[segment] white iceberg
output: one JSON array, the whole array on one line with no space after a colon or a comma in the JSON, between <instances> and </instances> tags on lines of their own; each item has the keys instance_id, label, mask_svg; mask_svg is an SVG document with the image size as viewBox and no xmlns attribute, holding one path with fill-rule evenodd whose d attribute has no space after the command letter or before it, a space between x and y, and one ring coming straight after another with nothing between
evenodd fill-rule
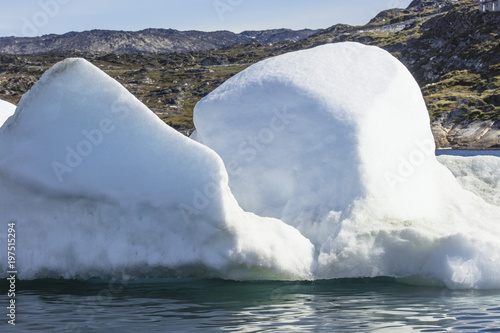
<instances>
[{"instance_id":1,"label":"white iceberg","mask_svg":"<svg viewBox=\"0 0 500 333\"><path fill-rule=\"evenodd\" d=\"M196 105L194 117L198 140L214 150L222 157L229 174L229 186L242 208L262 216L278 218L295 227L315 245L317 253L314 277L324 279L350 277L388 276L406 278L425 277L441 281L452 288L500 288L500 208L463 189L449 171L436 160L428 114L419 87L407 69L398 60L382 49L355 43L338 43L287 54L260 62L230 79Z\"/></svg>"},{"instance_id":2,"label":"white iceberg","mask_svg":"<svg viewBox=\"0 0 500 333\"><path fill-rule=\"evenodd\" d=\"M16 107L15 105L6 101L2 100L0 100L0 128L10 116L14 114Z\"/></svg>"},{"instance_id":3,"label":"white iceberg","mask_svg":"<svg viewBox=\"0 0 500 333\"><path fill-rule=\"evenodd\" d=\"M96 67L81 59L68 59L52 67L22 99L14 116L9 119L0 130L0 211L4 226L13 221L16 226L16 258L18 277L22 279L47 278L63 278L119 277L123 273L139 277L158 276L196 275L238 279L310 279L313 245L296 230L276 219L258 217L241 209L228 188L226 171L220 158L210 149L187 138L167 126L123 87ZM0 268L4 275L7 271L7 251L0 251ZM6 249L6 237L1 237L1 247Z\"/></svg>"},{"instance_id":4,"label":"white iceberg","mask_svg":"<svg viewBox=\"0 0 500 333\"><path fill-rule=\"evenodd\" d=\"M284 55L263 61L238 74L201 101L195 109L196 138L206 146L186 138L167 126L123 87L84 59L68 59L51 68L21 101L15 112L0 129L0 211L3 222L16 224L16 268L20 279L115 277L130 275L140 277L197 276L236 279L320 279L385 276L402 278L410 282L441 281L451 288L500 288L500 238L497 176L487 178L499 160L489 160L490 170L478 159L478 165L441 159L473 193L463 189L450 171L436 160L427 112L418 86L405 67L384 50L353 43L340 43ZM7 274L7 251L0 253L0 270ZM0 247L6 247L6 237L0 237ZM494 196L487 202L480 197Z\"/></svg>"}]
</instances>

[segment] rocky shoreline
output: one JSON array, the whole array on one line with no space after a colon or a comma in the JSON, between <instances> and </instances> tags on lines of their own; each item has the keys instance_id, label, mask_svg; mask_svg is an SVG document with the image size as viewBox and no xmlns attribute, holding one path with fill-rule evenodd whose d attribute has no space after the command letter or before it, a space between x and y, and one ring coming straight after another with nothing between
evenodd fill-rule
<instances>
[{"instance_id":1,"label":"rocky shoreline","mask_svg":"<svg viewBox=\"0 0 500 333\"><path fill-rule=\"evenodd\" d=\"M470 149L500 149L500 120L488 120L464 121L458 122L445 114L434 119L431 123L431 128L436 144L436 148Z\"/></svg>"}]
</instances>

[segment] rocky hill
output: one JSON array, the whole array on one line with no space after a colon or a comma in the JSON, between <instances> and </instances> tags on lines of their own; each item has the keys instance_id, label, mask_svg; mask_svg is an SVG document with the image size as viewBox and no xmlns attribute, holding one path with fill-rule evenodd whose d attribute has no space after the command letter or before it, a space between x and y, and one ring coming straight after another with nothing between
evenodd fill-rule
<instances>
[{"instance_id":1,"label":"rocky hill","mask_svg":"<svg viewBox=\"0 0 500 333\"><path fill-rule=\"evenodd\" d=\"M285 41L291 41L296 42L306 38L318 32L318 30L313 30L307 29L299 30L295 31L290 29L271 29L273 30L253 31L244 31L238 35L240 35L251 38L260 42L267 43L277 43Z\"/></svg>"},{"instance_id":2,"label":"rocky hill","mask_svg":"<svg viewBox=\"0 0 500 333\"><path fill-rule=\"evenodd\" d=\"M280 42L275 42L272 37L288 31L246 32L240 34L251 40L221 48L183 53L153 54L121 54L105 52L68 52L56 54L26 55L0 55L0 98L16 103L46 69L56 62L70 56L85 57L123 84L166 122L187 134L192 130L192 111L196 102L230 77L257 61L286 52L308 48L327 43L343 41L353 41L379 46L390 52L406 65L420 84L430 113L434 135L439 146L444 147L479 148L500 148L500 12L479 13L476 0L449 1L445 0L428 1L414 0L407 9L395 9L382 12L365 26L335 25L296 42L293 38Z\"/></svg>"},{"instance_id":3,"label":"rocky hill","mask_svg":"<svg viewBox=\"0 0 500 333\"><path fill-rule=\"evenodd\" d=\"M120 54L167 53L180 52L190 52L225 47L240 43L248 43L255 40L266 42L298 41L313 34L318 31L308 29L297 31L282 29L259 31L248 31L238 34L227 31L206 32L196 31L179 31L171 29L147 29L137 32L98 30L79 32L72 32L61 35L50 34L39 37L6 37L0 38L0 54L21 54L25 55L72 52L76 51L83 52L98 52Z\"/></svg>"}]
</instances>

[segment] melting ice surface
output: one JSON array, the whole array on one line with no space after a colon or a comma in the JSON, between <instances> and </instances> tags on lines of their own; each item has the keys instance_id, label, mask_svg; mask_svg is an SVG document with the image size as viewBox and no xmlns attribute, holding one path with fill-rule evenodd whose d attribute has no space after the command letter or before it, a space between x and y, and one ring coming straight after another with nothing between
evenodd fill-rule
<instances>
[{"instance_id":1,"label":"melting ice surface","mask_svg":"<svg viewBox=\"0 0 500 333\"><path fill-rule=\"evenodd\" d=\"M238 74L201 101L195 110L196 137L203 145L182 136L159 120L156 116L115 81L83 59L68 59L52 67L20 102L15 114L0 129L0 209L3 222L16 221L18 239L17 258L20 279L54 277L75 278L135 276L139 277L196 276L235 279L322 279L384 276L399 277L415 283L440 281L451 288L500 288L500 246L498 182L464 160L447 161L467 189L435 157L428 116L418 85L404 66L383 50L353 43L340 43L284 55L263 61ZM478 159L478 164L485 170L490 167L498 173L498 159ZM0 270L6 273L6 253L0 252Z\"/></svg>"}]
</instances>

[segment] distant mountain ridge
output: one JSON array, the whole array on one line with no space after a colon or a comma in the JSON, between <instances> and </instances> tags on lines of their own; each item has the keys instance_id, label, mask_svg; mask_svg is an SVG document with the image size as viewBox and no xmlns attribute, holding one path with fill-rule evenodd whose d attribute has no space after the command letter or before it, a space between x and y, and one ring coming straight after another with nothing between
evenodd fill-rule
<instances>
[{"instance_id":1,"label":"distant mountain ridge","mask_svg":"<svg viewBox=\"0 0 500 333\"><path fill-rule=\"evenodd\" d=\"M279 29L271 29L273 30L251 31L244 31L238 35L246 36L264 43L277 43L285 41L291 41L296 42L306 38L320 31L320 30L303 29L303 30Z\"/></svg>"},{"instance_id":2,"label":"distant mountain ridge","mask_svg":"<svg viewBox=\"0 0 500 333\"><path fill-rule=\"evenodd\" d=\"M71 32L61 35L52 34L39 37L0 37L0 54L25 54L30 55L52 53L60 53L77 51L84 52L99 52L121 54L163 53L188 52L207 50L231 46L240 43L248 43L256 40L265 43L276 43L286 41L299 41L319 31L307 29L295 31L288 29L279 29L259 31L246 31L239 34L228 31L205 32L199 31L180 31L172 29L147 29L135 32L104 30L95 30L80 32Z\"/></svg>"}]
</instances>

